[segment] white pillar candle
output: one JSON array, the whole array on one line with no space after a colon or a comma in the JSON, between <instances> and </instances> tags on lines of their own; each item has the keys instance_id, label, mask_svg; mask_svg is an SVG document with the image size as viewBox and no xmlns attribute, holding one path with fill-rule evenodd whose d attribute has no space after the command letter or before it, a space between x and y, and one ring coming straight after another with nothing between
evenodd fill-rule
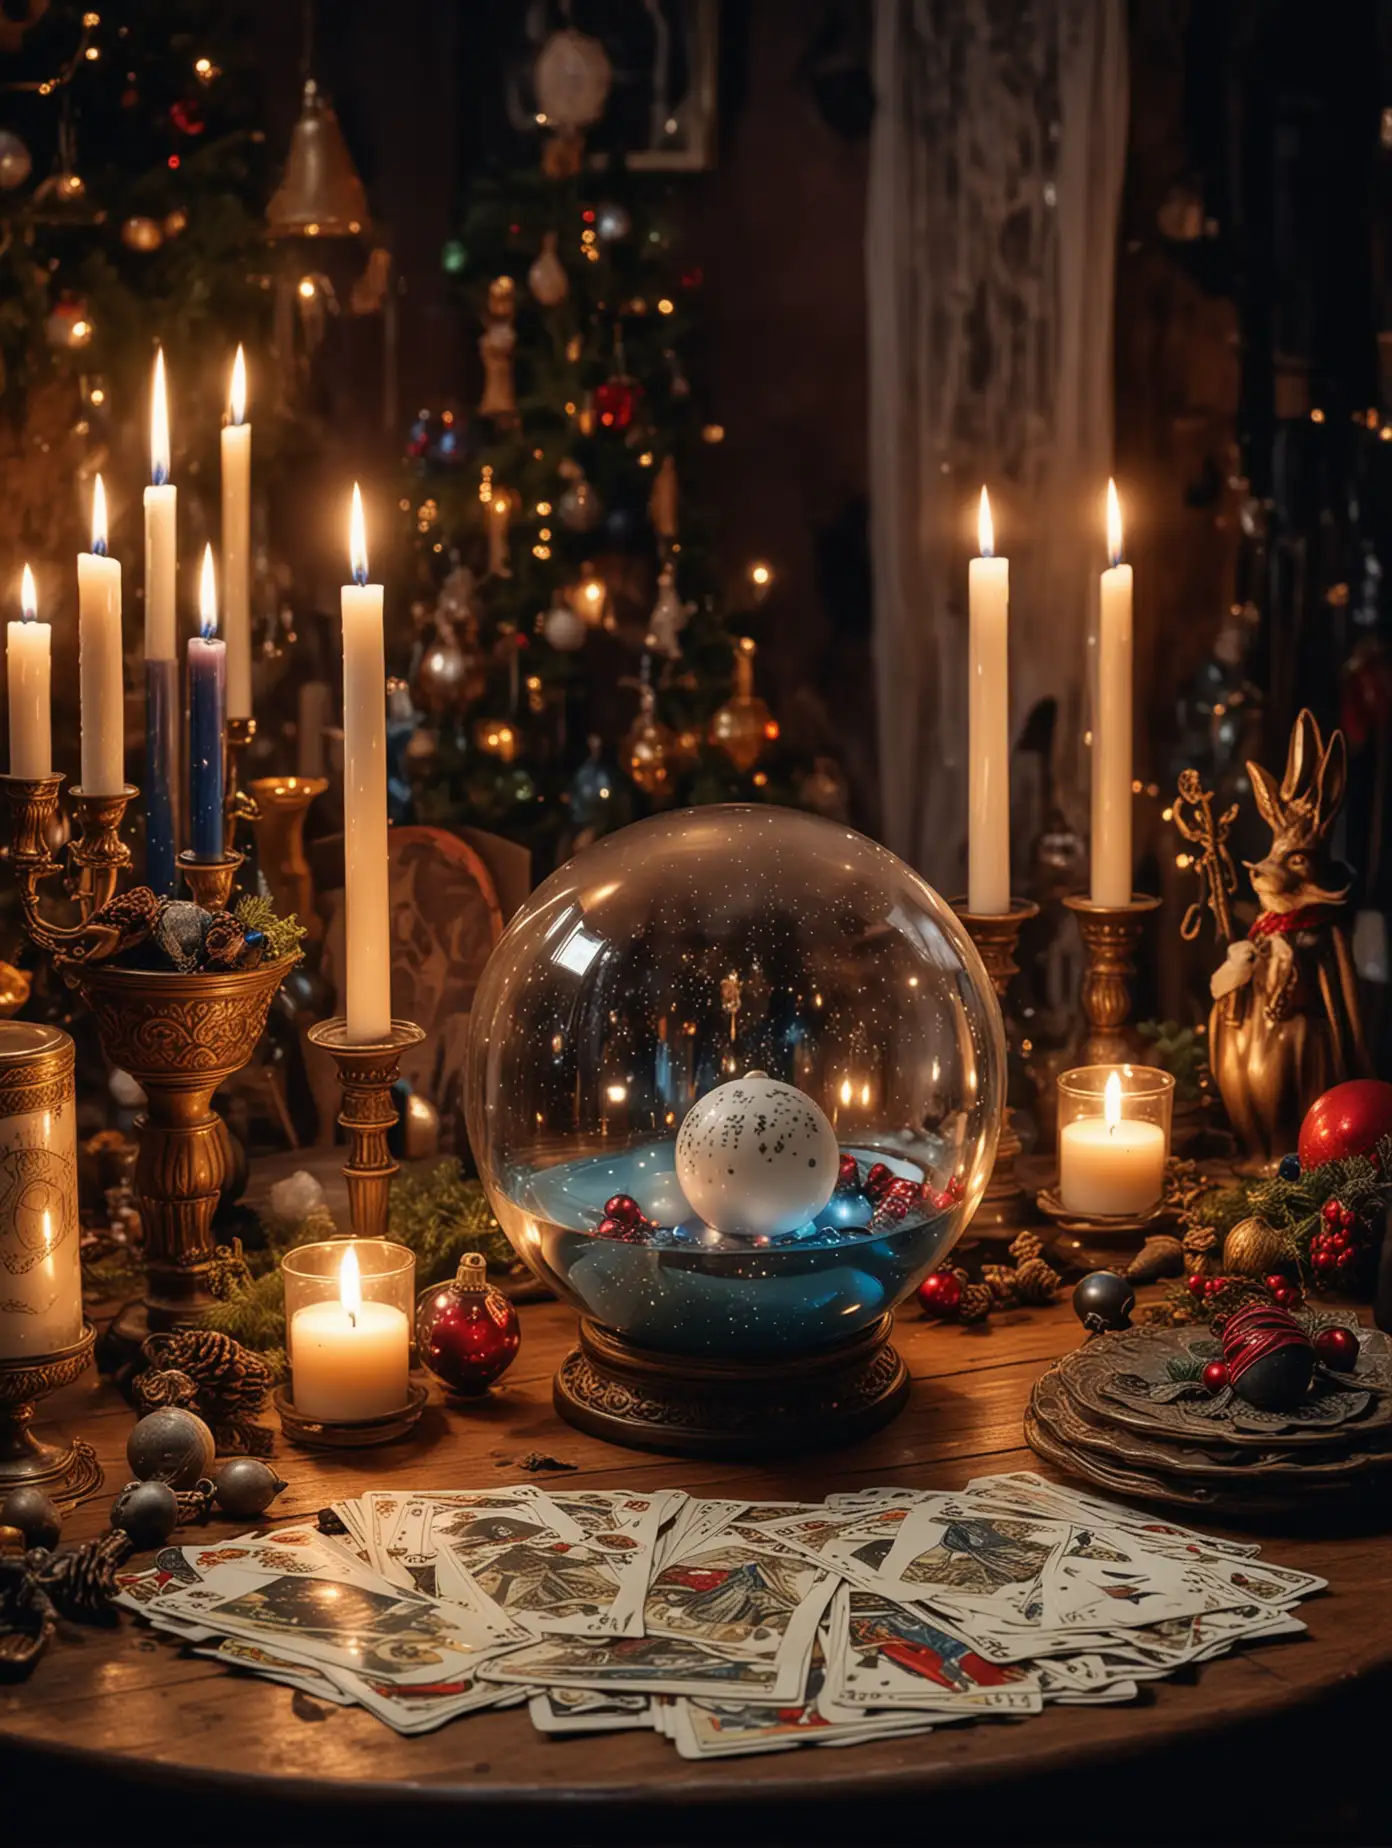
<instances>
[{"instance_id":1,"label":"white pillar candle","mask_svg":"<svg viewBox=\"0 0 1392 1848\"><path fill-rule=\"evenodd\" d=\"M144 492L145 530L145 659L165 661L176 659L177 502L177 490L170 481L171 453L164 356L161 349L156 355L151 400L151 484Z\"/></svg>"},{"instance_id":2,"label":"white pillar candle","mask_svg":"<svg viewBox=\"0 0 1392 1848\"><path fill-rule=\"evenodd\" d=\"M221 431L223 620L227 651L227 709L229 718L252 717L250 590L250 487L251 425L245 421L247 388L244 352L239 344L234 361L229 398L229 419Z\"/></svg>"},{"instance_id":3,"label":"white pillar candle","mask_svg":"<svg viewBox=\"0 0 1392 1848\"><path fill-rule=\"evenodd\" d=\"M93 500L92 551L78 555L80 718L80 787L86 796L119 794L124 788L124 697L121 625L122 603L121 568L119 562L107 556L107 518L104 488L100 474L96 475Z\"/></svg>"},{"instance_id":4,"label":"white pillar candle","mask_svg":"<svg viewBox=\"0 0 1392 1848\"><path fill-rule=\"evenodd\" d=\"M83 1315L76 1171L77 1163L72 1041L57 1029L30 1022L0 1021L0 1073L3 1077L0 1137L9 1183L0 1194L0 1360L44 1356L72 1346L82 1334Z\"/></svg>"},{"instance_id":5,"label":"white pillar candle","mask_svg":"<svg viewBox=\"0 0 1392 1848\"><path fill-rule=\"evenodd\" d=\"M339 1300L311 1303L295 1313L290 1326L289 1345L294 1407L302 1418L334 1422L368 1419L398 1411L408 1403L410 1330L406 1314L393 1304L362 1300L359 1263L353 1243L346 1243L339 1279Z\"/></svg>"},{"instance_id":6,"label":"white pillar candle","mask_svg":"<svg viewBox=\"0 0 1392 1848\"><path fill-rule=\"evenodd\" d=\"M1009 730L1008 707L1008 559L994 557L994 536L988 497L983 485L979 513L980 555L969 562L969 778L968 911L982 915L1002 915L1010 910Z\"/></svg>"},{"instance_id":7,"label":"white pillar candle","mask_svg":"<svg viewBox=\"0 0 1392 1848\"><path fill-rule=\"evenodd\" d=\"M344 688L344 783L346 951L346 1030L349 1043L363 1045L387 1040L391 1029L386 741L386 699L382 586L368 584L365 528L360 490L353 485L350 550L354 582L342 588Z\"/></svg>"},{"instance_id":8,"label":"white pillar candle","mask_svg":"<svg viewBox=\"0 0 1392 1848\"><path fill-rule=\"evenodd\" d=\"M1103 1115L1079 1118L1061 1126L1059 1134L1060 1196L1065 1210L1091 1217L1132 1216L1149 1211L1162 1194L1167 1138L1160 1124L1122 1118L1121 1079L1115 1071L1106 1081Z\"/></svg>"},{"instance_id":9,"label":"white pillar candle","mask_svg":"<svg viewBox=\"0 0 1392 1848\"><path fill-rule=\"evenodd\" d=\"M1122 529L1115 484L1109 480L1107 499L1108 548L1112 566L1102 573L1097 654L1096 697L1093 727L1091 806L1091 898L1095 904L1115 907L1129 904L1132 894L1132 819L1133 577L1131 565L1121 563Z\"/></svg>"},{"instance_id":10,"label":"white pillar candle","mask_svg":"<svg viewBox=\"0 0 1392 1848\"><path fill-rule=\"evenodd\" d=\"M7 655L10 744L10 776L29 779L50 776L52 769L51 734L51 626L37 620L36 591L32 572L27 562L23 568L21 591L22 621L8 623Z\"/></svg>"}]
</instances>

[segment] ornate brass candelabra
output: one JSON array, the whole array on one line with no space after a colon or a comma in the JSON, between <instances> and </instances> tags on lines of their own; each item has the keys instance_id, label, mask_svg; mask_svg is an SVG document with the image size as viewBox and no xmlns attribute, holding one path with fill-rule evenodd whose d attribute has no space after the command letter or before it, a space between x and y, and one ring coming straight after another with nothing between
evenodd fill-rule
<instances>
[{"instance_id":1,"label":"ornate brass candelabra","mask_svg":"<svg viewBox=\"0 0 1392 1848\"><path fill-rule=\"evenodd\" d=\"M100 1488L103 1474L92 1447L80 1439L56 1443L41 1442L31 1428L36 1402L79 1378L91 1362L95 1339L95 1328L85 1322L80 1338L70 1346L53 1353L0 1359L0 1502L16 1487L36 1486L61 1505L71 1505Z\"/></svg>"},{"instance_id":2,"label":"ornate brass candelabra","mask_svg":"<svg viewBox=\"0 0 1392 1848\"><path fill-rule=\"evenodd\" d=\"M238 872L244 862L244 855L229 849L216 861L198 860L187 849L178 855L178 864L195 902L211 913L227 910Z\"/></svg>"},{"instance_id":3,"label":"ornate brass candelabra","mask_svg":"<svg viewBox=\"0 0 1392 1848\"><path fill-rule=\"evenodd\" d=\"M1004 1109L993 1168L984 1195L967 1231L969 1239L1011 1235L1034 1218L1031 1198L1016 1177L1015 1162L1022 1145L1014 1129L1007 1103ZM981 956L1003 1011L1010 982L1018 971L1015 955L1021 928L1038 914L1038 906L1029 900L1012 899L1010 912L1002 914L981 914L970 912L964 899L952 900L953 908Z\"/></svg>"},{"instance_id":4,"label":"ornate brass candelabra","mask_svg":"<svg viewBox=\"0 0 1392 1848\"><path fill-rule=\"evenodd\" d=\"M229 848L234 847L238 825L243 822L254 825L258 819L258 810L254 795L240 785L240 772L242 760L256 736L257 726L254 717L227 718L226 730L224 812L226 836Z\"/></svg>"},{"instance_id":5,"label":"ornate brass candelabra","mask_svg":"<svg viewBox=\"0 0 1392 1848\"><path fill-rule=\"evenodd\" d=\"M399 1168L388 1148L388 1134L399 1116L392 1097L403 1051L423 1040L426 1031L411 1021L393 1019L389 1038L371 1045L353 1044L348 1040L346 1019L336 1016L309 1029L309 1041L329 1052L335 1061L343 1093L343 1105L338 1121L348 1134L349 1156L342 1170L347 1182L353 1233L360 1238L387 1238L390 1181Z\"/></svg>"},{"instance_id":6,"label":"ornate brass candelabra","mask_svg":"<svg viewBox=\"0 0 1392 1848\"><path fill-rule=\"evenodd\" d=\"M319 936L319 920L315 910L312 873L304 851L303 832L309 805L329 787L326 777L287 776L258 778L249 786L258 811L254 824L260 865L281 914L295 914L311 938Z\"/></svg>"},{"instance_id":7,"label":"ornate brass candelabra","mask_svg":"<svg viewBox=\"0 0 1392 1848\"><path fill-rule=\"evenodd\" d=\"M12 819L11 857L28 934L80 990L92 1011L107 1059L128 1071L145 1090L148 1107L137 1121L140 1147L134 1176L145 1237L148 1295L118 1318L117 1334L136 1343L148 1329L194 1319L210 1301L205 1279L213 1256L211 1222L228 1169L223 1125L210 1104L213 1092L250 1059L264 1026L272 996L298 957L285 957L250 969L183 972L123 968L105 960L120 944L120 930L99 917L132 857L118 835L125 809L138 792L128 786L117 796L91 797L71 792L78 836L68 847L66 869L46 845L63 778L56 775L38 779L0 778ZM198 901L210 910L224 909L241 856L232 852L211 865L180 859ZM40 909L45 884L64 877L80 918L76 924L54 924Z\"/></svg>"},{"instance_id":8,"label":"ornate brass candelabra","mask_svg":"<svg viewBox=\"0 0 1392 1848\"><path fill-rule=\"evenodd\" d=\"M1087 956L1081 989L1082 1006L1089 1030L1079 1054L1079 1064L1125 1063L1139 1059L1144 1045L1131 1023L1133 1006L1129 980L1137 973L1134 958L1148 916L1160 907L1161 899L1147 895L1134 895L1127 906L1098 905L1085 895L1073 895L1062 901L1076 916Z\"/></svg>"}]
</instances>

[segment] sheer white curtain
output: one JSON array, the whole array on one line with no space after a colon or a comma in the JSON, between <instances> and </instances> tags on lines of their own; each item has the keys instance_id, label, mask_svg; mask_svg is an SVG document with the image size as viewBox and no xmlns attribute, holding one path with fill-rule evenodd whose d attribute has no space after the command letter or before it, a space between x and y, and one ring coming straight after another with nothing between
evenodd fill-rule
<instances>
[{"instance_id":1,"label":"sheer white curtain","mask_svg":"<svg viewBox=\"0 0 1392 1848\"><path fill-rule=\"evenodd\" d=\"M966 806L966 581L981 483L990 487L999 551L1011 558L1011 736L1039 698L1057 697L1056 787L1077 821L1085 821L1088 645L1103 558L1102 495L1112 459L1112 327L1116 225L1125 154L1127 91L1123 0L875 0L875 115L868 204L869 428L876 661L883 830L887 843L947 892L964 890Z\"/></svg>"}]
</instances>

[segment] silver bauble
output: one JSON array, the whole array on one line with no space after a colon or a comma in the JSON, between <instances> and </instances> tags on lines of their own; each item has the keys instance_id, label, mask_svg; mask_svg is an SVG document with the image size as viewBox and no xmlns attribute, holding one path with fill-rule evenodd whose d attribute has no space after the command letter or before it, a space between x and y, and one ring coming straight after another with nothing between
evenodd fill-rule
<instances>
[{"instance_id":1,"label":"silver bauble","mask_svg":"<svg viewBox=\"0 0 1392 1848\"><path fill-rule=\"evenodd\" d=\"M603 243L615 242L626 238L632 230L632 217L627 207L617 201L603 201L596 208L595 228L598 239Z\"/></svg>"},{"instance_id":2,"label":"silver bauble","mask_svg":"<svg viewBox=\"0 0 1392 1848\"><path fill-rule=\"evenodd\" d=\"M32 171L32 157L28 148L19 136L7 129L0 131L0 190L12 190L24 184Z\"/></svg>"},{"instance_id":3,"label":"silver bauble","mask_svg":"<svg viewBox=\"0 0 1392 1848\"><path fill-rule=\"evenodd\" d=\"M561 493L557 502L557 511L562 524L573 532L589 532L598 524L603 515L603 508L599 495L587 479L582 478L568 485Z\"/></svg>"},{"instance_id":4,"label":"silver bauble","mask_svg":"<svg viewBox=\"0 0 1392 1848\"><path fill-rule=\"evenodd\" d=\"M588 626L569 605L558 599L547 613L543 623L543 634L549 645L561 652L574 652L582 647L588 633Z\"/></svg>"}]
</instances>

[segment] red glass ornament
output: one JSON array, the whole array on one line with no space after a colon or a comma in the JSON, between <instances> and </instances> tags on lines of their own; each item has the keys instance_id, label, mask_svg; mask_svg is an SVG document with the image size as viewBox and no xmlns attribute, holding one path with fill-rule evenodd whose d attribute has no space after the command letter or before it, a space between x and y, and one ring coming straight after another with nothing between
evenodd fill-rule
<instances>
[{"instance_id":1,"label":"red glass ornament","mask_svg":"<svg viewBox=\"0 0 1392 1848\"><path fill-rule=\"evenodd\" d=\"M201 111L196 103L186 100L179 100L172 105L169 112L170 123L176 131L187 136L196 136L204 132L205 126Z\"/></svg>"},{"instance_id":2,"label":"red glass ornament","mask_svg":"<svg viewBox=\"0 0 1392 1848\"><path fill-rule=\"evenodd\" d=\"M888 1188L895 1178L888 1166L882 1162L876 1162L870 1168L865 1178L864 1190L875 1203Z\"/></svg>"},{"instance_id":3,"label":"red glass ornament","mask_svg":"<svg viewBox=\"0 0 1392 1848\"><path fill-rule=\"evenodd\" d=\"M608 1199L605 1204L605 1214L622 1222L633 1222L642 1220L644 1216L637 1202L631 1196L624 1194L616 1194Z\"/></svg>"},{"instance_id":4,"label":"red glass ornament","mask_svg":"<svg viewBox=\"0 0 1392 1848\"><path fill-rule=\"evenodd\" d=\"M961 1283L951 1271L937 1271L930 1274L918 1288L917 1299L925 1314L937 1318L944 1318L956 1313L961 1301Z\"/></svg>"},{"instance_id":5,"label":"red glass ornament","mask_svg":"<svg viewBox=\"0 0 1392 1848\"><path fill-rule=\"evenodd\" d=\"M1229 1384L1229 1370L1223 1361L1212 1361L1203 1368L1202 1382L1206 1390L1215 1395L1225 1389Z\"/></svg>"},{"instance_id":6,"label":"red glass ornament","mask_svg":"<svg viewBox=\"0 0 1392 1848\"><path fill-rule=\"evenodd\" d=\"M485 1260L480 1253L465 1253L453 1282L429 1287L420 1294L416 1307L416 1339L421 1365L438 1384L454 1394L480 1394L510 1366L520 1347L520 1329L515 1309L505 1295L487 1281Z\"/></svg>"},{"instance_id":7,"label":"red glass ornament","mask_svg":"<svg viewBox=\"0 0 1392 1848\"><path fill-rule=\"evenodd\" d=\"M608 430L625 430L633 423L640 395L640 388L635 380L627 377L615 376L599 385L593 395L595 416L599 425Z\"/></svg>"},{"instance_id":8,"label":"red glass ornament","mask_svg":"<svg viewBox=\"0 0 1392 1848\"><path fill-rule=\"evenodd\" d=\"M1382 1136L1392 1134L1392 1083L1371 1079L1358 1079L1336 1085L1316 1100L1307 1113L1301 1126L1298 1149L1302 1170L1306 1172L1330 1160L1371 1153Z\"/></svg>"},{"instance_id":9,"label":"red glass ornament","mask_svg":"<svg viewBox=\"0 0 1392 1848\"><path fill-rule=\"evenodd\" d=\"M1350 1328L1335 1325L1327 1327L1319 1331L1314 1338L1314 1345L1317 1356L1328 1367L1343 1371L1352 1371L1356 1365L1359 1351L1357 1337Z\"/></svg>"},{"instance_id":10,"label":"red glass ornament","mask_svg":"<svg viewBox=\"0 0 1392 1848\"><path fill-rule=\"evenodd\" d=\"M859 1165L855 1157L848 1153L843 1153L839 1159L837 1186L843 1189L860 1189Z\"/></svg>"}]
</instances>

